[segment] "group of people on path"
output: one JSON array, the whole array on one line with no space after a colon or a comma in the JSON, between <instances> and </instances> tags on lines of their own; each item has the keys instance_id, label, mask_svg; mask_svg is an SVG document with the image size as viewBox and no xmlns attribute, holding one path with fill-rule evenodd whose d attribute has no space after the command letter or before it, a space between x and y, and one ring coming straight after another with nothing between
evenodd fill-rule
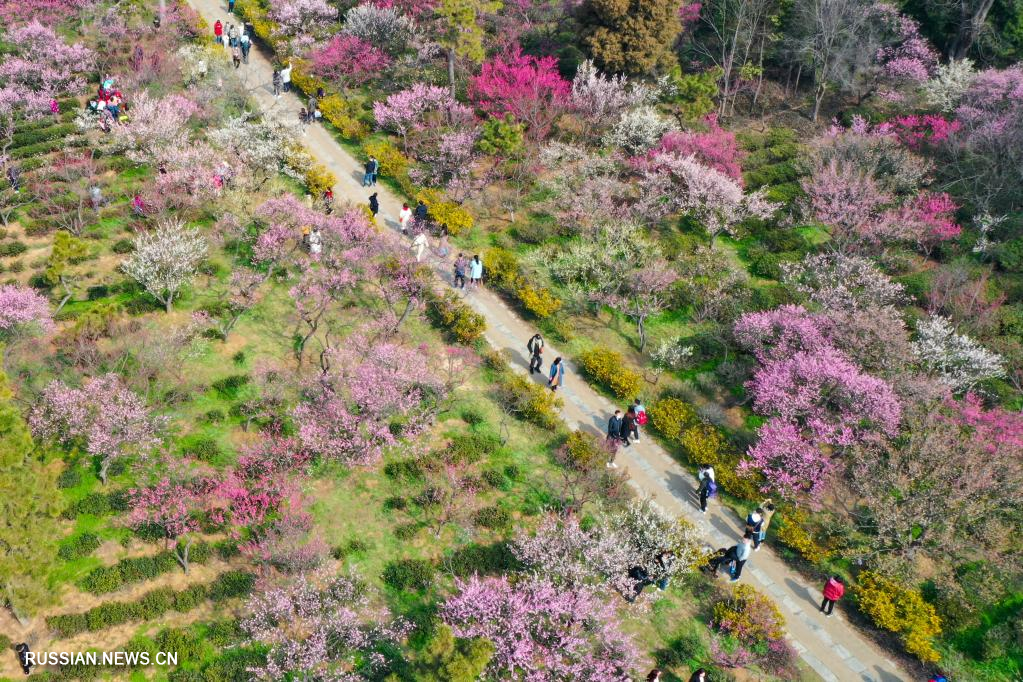
<instances>
[{"instance_id":1,"label":"group of people on path","mask_svg":"<svg viewBox=\"0 0 1023 682\"><path fill-rule=\"evenodd\" d=\"M454 278L453 279L453 287L465 290L467 280L470 288L482 285L483 271L483 264L478 254L469 259L466 258L463 253L459 253L456 258L453 267Z\"/></svg>"},{"instance_id":2,"label":"group of people on path","mask_svg":"<svg viewBox=\"0 0 1023 682\"><path fill-rule=\"evenodd\" d=\"M121 92L116 86L114 76L107 75L101 81L98 89L96 98L89 100L86 106L87 112L97 115L99 119L99 126L105 132L110 132L112 124L124 123L128 121L128 110L129 106Z\"/></svg>"},{"instance_id":3,"label":"group of people on path","mask_svg":"<svg viewBox=\"0 0 1023 682\"><path fill-rule=\"evenodd\" d=\"M544 375L542 367L542 356L544 349L544 341L540 333L537 333L527 341L526 347L530 358L529 368L531 377L535 372ZM559 355L553 360L547 373L548 386L554 393L563 385L565 374L565 364Z\"/></svg>"},{"instance_id":4,"label":"group of people on path","mask_svg":"<svg viewBox=\"0 0 1023 682\"><path fill-rule=\"evenodd\" d=\"M274 67L272 75L272 83L273 95L279 98L282 92L290 92L292 79L292 66L290 60L282 66Z\"/></svg>"},{"instance_id":5,"label":"group of people on path","mask_svg":"<svg viewBox=\"0 0 1023 682\"><path fill-rule=\"evenodd\" d=\"M214 24L213 29L215 42L223 46L228 50L235 68L239 68L242 63L248 64L248 58L251 48L251 38L244 25L237 26L230 22L226 24L219 19ZM233 11L233 0L229 6L229 11Z\"/></svg>"},{"instance_id":6,"label":"group of people on path","mask_svg":"<svg viewBox=\"0 0 1023 682\"><path fill-rule=\"evenodd\" d=\"M640 431L639 427L646 424L648 419L646 409L640 398L636 398L633 404L628 406L623 416L622 410L616 410L608 421L606 442L612 455L606 465L610 468L617 468L614 458L619 444L629 448L632 441L639 443L640 439Z\"/></svg>"}]
</instances>

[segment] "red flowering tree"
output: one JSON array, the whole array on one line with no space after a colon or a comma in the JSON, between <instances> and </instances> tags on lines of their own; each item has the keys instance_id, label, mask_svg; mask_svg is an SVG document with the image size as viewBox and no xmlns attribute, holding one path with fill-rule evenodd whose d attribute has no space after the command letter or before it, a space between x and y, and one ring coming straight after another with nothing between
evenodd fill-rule
<instances>
[{"instance_id":1,"label":"red flowering tree","mask_svg":"<svg viewBox=\"0 0 1023 682\"><path fill-rule=\"evenodd\" d=\"M742 171L740 164L744 154L739 147L734 133L721 128L717 121L717 115L711 114L703 120L708 129L704 131L670 131L664 135L658 146L648 154L651 159L661 154L674 153L684 157L693 156L702 164L720 172L736 181L740 186L743 184Z\"/></svg>"},{"instance_id":2,"label":"red flowering tree","mask_svg":"<svg viewBox=\"0 0 1023 682\"><path fill-rule=\"evenodd\" d=\"M495 118L502 118L509 114L519 121L527 124L531 137L541 139L546 135L553 123L568 106L571 84L559 75L556 58L523 55L519 46L515 45L504 55L497 56L484 64L479 75L470 80L469 95L476 106Z\"/></svg>"},{"instance_id":3,"label":"red flowering tree","mask_svg":"<svg viewBox=\"0 0 1023 682\"><path fill-rule=\"evenodd\" d=\"M312 70L315 74L332 81L347 85L359 85L377 76L392 64L392 59L388 54L358 37L350 35L335 35L330 41L312 51L309 56L312 66Z\"/></svg>"}]
</instances>

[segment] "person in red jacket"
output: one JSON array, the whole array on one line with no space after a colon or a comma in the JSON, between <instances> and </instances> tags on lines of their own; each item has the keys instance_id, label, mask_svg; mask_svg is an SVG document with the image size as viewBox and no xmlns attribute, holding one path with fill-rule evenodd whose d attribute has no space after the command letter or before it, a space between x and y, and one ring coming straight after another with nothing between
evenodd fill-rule
<instances>
[{"instance_id":1,"label":"person in red jacket","mask_svg":"<svg viewBox=\"0 0 1023 682\"><path fill-rule=\"evenodd\" d=\"M223 44L223 26L222 22L218 19L215 23L213 28L215 37L215 41L219 44Z\"/></svg>"},{"instance_id":2,"label":"person in red jacket","mask_svg":"<svg viewBox=\"0 0 1023 682\"><path fill-rule=\"evenodd\" d=\"M844 596L845 586L842 580L839 576L831 576L826 583L823 590L823 599L820 608L820 613L826 613L827 618L832 616L835 603Z\"/></svg>"}]
</instances>

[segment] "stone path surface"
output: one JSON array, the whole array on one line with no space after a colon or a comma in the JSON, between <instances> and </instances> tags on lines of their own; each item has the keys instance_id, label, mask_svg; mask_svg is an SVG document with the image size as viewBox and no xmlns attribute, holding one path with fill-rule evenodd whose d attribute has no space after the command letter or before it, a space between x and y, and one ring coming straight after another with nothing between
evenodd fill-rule
<instances>
[{"instance_id":1,"label":"stone path surface","mask_svg":"<svg viewBox=\"0 0 1023 682\"><path fill-rule=\"evenodd\" d=\"M820 585L806 586L801 576L787 567L770 548L770 534L764 546L747 561L742 578L773 597L786 619L789 639L805 663L827 682L908 682L913 679L843 618L844 603L840 602L833 618L827 619L817 611L821 600ZM701 529L711 548L732 546L742 534L745 521L712 500L706 515L700 513L696 496L694 475L684 468L650 438L619 451L616 461L628 472L636 492L670 513L688 518ZM377 191L381 209L377 220L391 229L393 239L402 239L396 228L401 200L383 184L370 189L361 186L362 162L351 155L320 125L312 124L304 137L310 152L340 178L334 190L337 203L367 204L369 195ZM525 343L536 330L518 316L499 297L484 288L466 293L466 301L487 318L488 331L485 336L492 346L508 355L515 368L528 373L528 360ZM604 435L607 420L616 406L587 385L570 361L561 393L565 404L561 414L570 427ZM271 91L272 63L258 48L252 50L248 64L235 71L264 111L297 122L299 110L305 104L298 91L275 98ZM211 25L217 20L237 22L219 0L188 0ZM449 264L433 260L436 272L445 282L451 281ZM559 351L548 341L545 350L545 361L556 357Z\"/></svg>"}]
</instances>

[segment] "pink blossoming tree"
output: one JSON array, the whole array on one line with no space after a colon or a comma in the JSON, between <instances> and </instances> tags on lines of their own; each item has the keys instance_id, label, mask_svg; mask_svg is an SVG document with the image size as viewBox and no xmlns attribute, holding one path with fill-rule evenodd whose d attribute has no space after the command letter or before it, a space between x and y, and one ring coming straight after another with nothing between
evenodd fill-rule
<instances>
[{"instance_id":1,"label":"pink blossoming tree","mask_svg":"<svg viewBox=\"0 0 1023 682\"><path fill-rule=\"evenodd\" d=\"M194 540L194 532L199 529L197 514L205 508L206 496L194 488L187 482L166 476L153 485L129 490L129 511L126 524L135 529L150 527L157 528L164 539L165 549L173 543L175 556L187 575L189 569L189 552Z\"/></svg>"},{"instance_id":2,"label":"pink blossoming tree","mask_svg":"<svg viewBox=\"0 0 1023 682\"><path fill-rule=\"evenodd\" d=\"M2 285L0 289L0 340L9 341L21 335L48 331L54 328L49 302L34 290L18 285Z\"/></svg>"},{"instance_id":3,"label":"pink blossoming tree","mask_svg":"<svg viewBox=\"0 0 1023 682\"><path fill-rule=\"evenodd\" d=\"M388 54L360 38L352 35L335 35L330 41L312 51L309 56L314 74L343 85L360 85L377 76L391 65L392 60Z\"/></svg>"},{"instance_id":4,"label":"pink blossoming tree","mask_svg":"<svg viewBox=\"0 0 1023 682\"><path fill-rule=\"evenodd\" d=\"M553 57L538 58L530 55L523 55L519 46L515 45L502 56L497 56L483 64L480 74L471 80L469 86L469 96L476 105L492 117L502 118L509 114L517 120L526 124L531 137L538 140L544 138L553 123L567 107L571 86L560 75L557 69L557 60Z\"/></svg>"}]
</instances>

